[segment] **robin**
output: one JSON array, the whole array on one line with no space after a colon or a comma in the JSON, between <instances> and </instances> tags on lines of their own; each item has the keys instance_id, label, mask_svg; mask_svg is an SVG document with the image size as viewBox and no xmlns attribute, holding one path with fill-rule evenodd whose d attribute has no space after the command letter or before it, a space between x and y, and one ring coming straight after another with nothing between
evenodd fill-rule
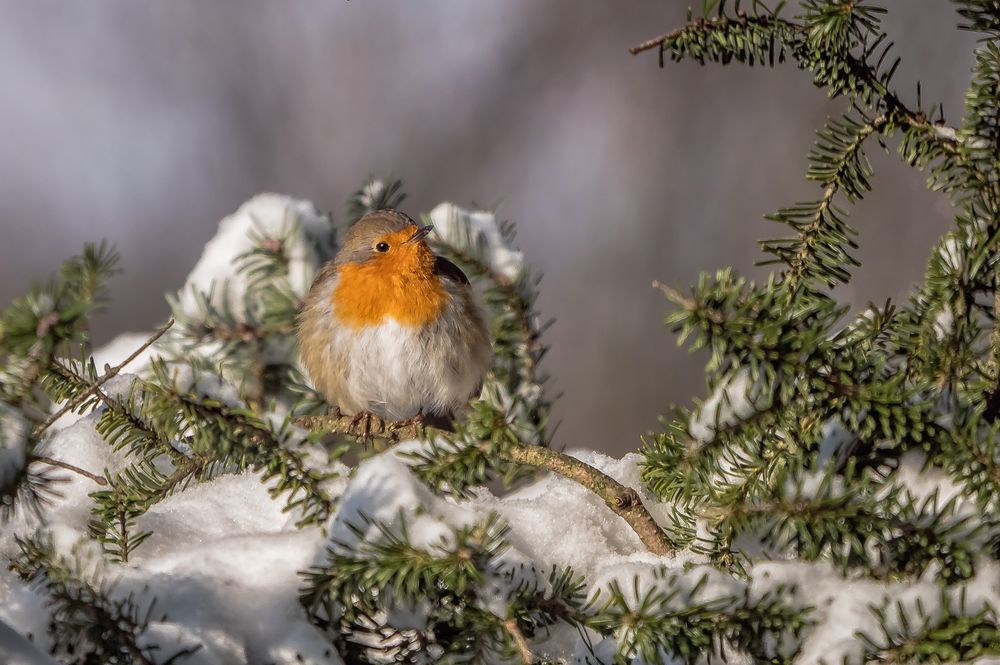
<instances>
[{"instance_id":1,"label":"robin","mask_svg":"<svg viewBox=\"0 0 1000 665\"><path fill-rule=\"evenodd\" d=\"M479 391L492 354L485 320L466 275L455 264L433 252L425 240L433 226L418 226L409 216L394 210L382 210L365 215L348 231L339 252L316 276L297 321L301 358L316 388L342 413L361 417L371 414L386 420L403 420L425 416L449 416Z\"/></svg>"}]
</instances>

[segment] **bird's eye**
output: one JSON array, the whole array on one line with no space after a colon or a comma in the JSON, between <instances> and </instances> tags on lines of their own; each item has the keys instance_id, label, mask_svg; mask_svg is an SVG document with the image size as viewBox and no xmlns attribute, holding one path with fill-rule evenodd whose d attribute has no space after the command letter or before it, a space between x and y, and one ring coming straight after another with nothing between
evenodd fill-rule
<instances>
[{"instance_id":1,"label":"bird's eye","mask_svg":"<svg viewBox=\"0 0 1000 665\"><path fill-rule=\"evenodd\" d=\"M375 249L379 252L387 252L389 249L389 244L385 242L379 242L375 247Z\"/></svg>"}]
</instances>

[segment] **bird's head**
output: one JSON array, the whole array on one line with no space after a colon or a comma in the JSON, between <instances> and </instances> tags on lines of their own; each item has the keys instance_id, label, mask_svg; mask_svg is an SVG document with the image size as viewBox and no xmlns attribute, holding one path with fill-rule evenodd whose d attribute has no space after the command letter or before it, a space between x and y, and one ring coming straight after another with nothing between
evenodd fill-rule
<instances>
[{"instance_id":1,"label":"bird's head","mask_svg":"<svg viewBox=\"0 0 1000 665\"><path fill-rule=\"evenodd\" d=\"M363 216L347 233L334 262L340 267L353 263L385 276L427 276L433 274L435 258L425 239L433 226L421 226L408 216L395 210L380 210Z\"/></svg>"}]
</instances>

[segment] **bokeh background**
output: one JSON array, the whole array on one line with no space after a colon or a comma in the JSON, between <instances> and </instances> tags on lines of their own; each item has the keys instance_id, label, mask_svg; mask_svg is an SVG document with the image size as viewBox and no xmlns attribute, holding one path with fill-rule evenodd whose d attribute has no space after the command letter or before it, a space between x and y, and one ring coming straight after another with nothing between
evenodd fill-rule
<instances>
[{"instance_id":1,"label":"bokeh background","mask_svg":"<svg viewBox=\"0 0 1000 665\"><path fill-rule=\"evenodd\" d=\"M678 349L662 322L666 303L649 285L654 278L683 288L702 271L729 265L759 277L757 239L784 232L761 216L794 201L816 198L818 189L803 178L815 129L845 106L812 87L809 76L788 64L774 70L673 63L659 71L654 53L632 58L626 48L681 24L687 1L629 2L428 0L421 2L299 0L295 2L186 0L73 2L0 0L0 306L28 288L89 240L107 238L121 248L125 272L113 282L114 305L94 326L99 342L124 331L147 329L167 315L163 294L179 287L219 220L256 192L273 191L309 198L338 217L347 196L370 174L394 173L406 180L408 212L426 211L442 200L492 207L519 226L519 241L531 263L545 274L539 308L554 319L547 362L559 400L556 446L584 446L620 454L639 445L639 434L656 426L657 415L706 393L699 358ZM923 177L889 155L875 154L875 192L854 209L864 265L840 295L855 305L905 296L923 269L930 245L949 225L951 212L945 199L924 190ZM950 123L958 122L976 35L953 29L958 19L946 2L893 1L885 23L903 61L894 80L903 98L914 103L918 77L926 100L941 100Z\"/></svg>"}]
</instances>

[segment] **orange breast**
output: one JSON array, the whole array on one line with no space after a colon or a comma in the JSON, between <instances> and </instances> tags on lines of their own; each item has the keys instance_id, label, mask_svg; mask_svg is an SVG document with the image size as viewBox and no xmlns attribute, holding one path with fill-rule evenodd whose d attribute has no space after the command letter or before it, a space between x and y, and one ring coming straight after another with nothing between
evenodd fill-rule
<instances>
[{"instance_id":1,"label":"orange breast","mask_svg":"<svg viewBox=\"0 0 1000 665\"><path fill-rule=\"evenodd\" d=\"M430 260L420 252L397 253L362 263L351 263L341 266L338 271L339 280L332 294L335 316L342 322L357 328L382 323L391 318L403 325L422 326L433 322L441 314L446 302L446 293L439 279L433 270L433 254L424 248Z\"/></svg>"}]
</instances>

